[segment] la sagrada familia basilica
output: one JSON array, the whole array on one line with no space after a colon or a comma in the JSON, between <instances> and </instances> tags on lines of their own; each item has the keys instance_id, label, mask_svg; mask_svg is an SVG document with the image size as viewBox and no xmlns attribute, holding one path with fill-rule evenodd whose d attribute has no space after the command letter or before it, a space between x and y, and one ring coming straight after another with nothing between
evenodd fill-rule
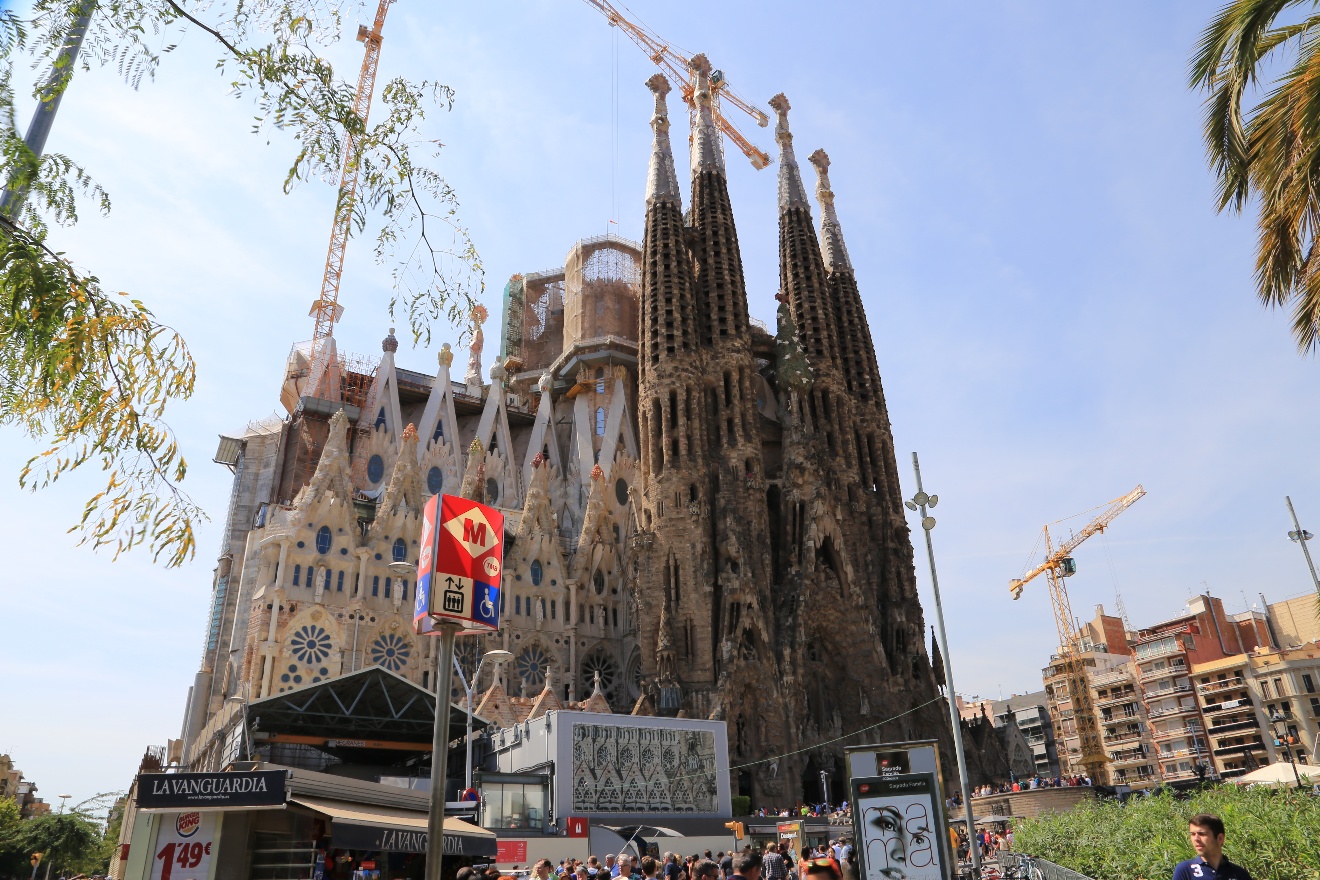
<instances>
[{"instance_id":1,"label":"la sagrada familia basilica","mask_svg":"<svg viewBox=\"0 0 1320 880\"><path fill-rule=\"evenodd\" d=\"M431 494L465 490L505 512L507 537L501 631L459 640L459 659L469 678L481 653L501 647L514 655L477 699L486 718L509 725L541 705L725 720L733 765L808 749L743 771L734 786L761 803L786 803L818 789L819 770L842 782L842 743L806 748L866 727L857 742L935 737L950 745L948 717L927 652L891 431L871 333L836 209L824 151L812 152L816 205L808 198L783 96L776 96L780 265L777 326L773 332L749 317L743 268L704 58L698 55L690 188L681 187L671 151L668 82L659 74L647 82L656 100L642 244L607 235L574 244L563 268L514 275L505 289L497 357L486 351L479 308L473 342L459 362L446 344L432 369L418 373L397 364L392 330L378 359L334 354L328 380L311 387L308 346L294 347L282 393L287 414L222 439L217 458L236 473L202 659L185 718L185 764L214 768L239 706L377 665L433 691L435 639L412 635L411 618L420 511Z\"/></svg>"}]
</instances>

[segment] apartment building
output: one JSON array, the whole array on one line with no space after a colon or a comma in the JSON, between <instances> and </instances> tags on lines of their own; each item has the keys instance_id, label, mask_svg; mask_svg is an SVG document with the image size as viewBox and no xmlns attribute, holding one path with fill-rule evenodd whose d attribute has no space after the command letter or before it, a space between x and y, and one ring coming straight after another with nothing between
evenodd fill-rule
<instances>
[{"instance_id":1,"label":"apartment building","mask_svg":"<svg viewBox=\"0 0 1320 880\"><path fill-rule=\"evenodd\" d=\"M1193 665L1191 674L1206 724L1213 762L1220 777L1228 780L1270 762L1265 741L1267 725L1261 704L1251 685L1253 680L1249 655L1239 654L1225 659Z\"/></svg>"},{"instance_id":2,"label":"apartment building","mask_svg":"<svg viewBox=\"0 0 1320 880\"><path fill-rule=\"evenodd\" d=\"M1136 665L1124 654L1124 661L1091 677L1094 706L1100 723L1102 744L1109 758L1109 784L1126 785L1136 790L1152 787L1160 782L1160 777L1155 759L1156 748L1145 707Z\"/></svg>"},{"instance_id":3,"label":"apartment building","mask_svg":"<svg viewBox=\"0 0 1320 880\"><path fill-rule=\"evenodd\" d=\"M1012 696L1005 700L993 701L993 716L996 727L1006 727L1010 718L1016 723L1031 750L1035 774L1045 778L1051 778L1060 775L1059 762L1053 724L1050 718L1046 693L1042 690L1026 694Z\"/></svg>"}]
</instances>

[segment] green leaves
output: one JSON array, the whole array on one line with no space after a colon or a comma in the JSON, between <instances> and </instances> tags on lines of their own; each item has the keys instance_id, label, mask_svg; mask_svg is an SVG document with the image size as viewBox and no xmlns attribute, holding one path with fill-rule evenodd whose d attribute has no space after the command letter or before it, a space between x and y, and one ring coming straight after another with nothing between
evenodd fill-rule
<instances>
[{"instance_id":1,"label":"green leaves","mask_svg":"<svg viewBox=\"0 0 1320 880\"><path fill-rule=\"evenodd\" d=\"M72 531L94 547L111 546L116 554L143 545L168 566L180 565L195 553L195 528L206 516L179 488L188 468L164 416L168 402L192 395L196 368L183 340L136 298L104 292L98 279L46 245L48 226L76 224L81 203L108 214L110 199L82 166L62 154L32 155L16 126L10 74L24 54L40 69L51 68L88 0L34 0L26 17L0 9L0 153L10 190L27 194L13 221L0 221L0 426L14 426L48 445L21 470L20 485L38 490L90 463L104 471L106 486L88 500ZM217 69L236 95L255 104L254 132L276 131L291 137L293 153L284 189L314 178L341 185L339 209L351 218L349 236L373 233L377 260L393 263L390 314L402 311L416 342L430 342L432 322L443 316L459 326L484 288L483 266L459 215L457 195L429 161L438 157L439 143L421 139L420 128L430 107L452 108L455 93L445 85L396 78L383 85L374 122L365 125L375 82L343 77L319 53L343 33L342 0L98 0L77 64L57 64L56 76L38 96L47 99L67 88L75 72L95 64L112 67L134 89L159 74L162 54L203 35L217 54ZM345 161L356 174L354 187L340 184Z\"/></svg>"},{"instance_id":2,"label":"green leaves","mask_svg":"<svg viewBox=\"0 0 1320 880\"><path fill-rule=\"evenodd\" d=\"M1320 208L1320 55L1317 51L1320 14L1276 27L1279 18L1315 3L1302 0L1232 0L1205 29L1191 63L1191 86L1208 92L1203 130L1210 164L1218 180L1218 209L1241 211L1253 195L1260 200L1256 278L1258 296L1267 306L1292 306L1294 338L1302 352L1313 352L1320 343L1320 254L1315 247ZM1292 63L1256 104L1247 106L1248 90L1259 88L1262 69Z\"/></svg>"},{"instance_id":3,"label":"green leaves","mask_svg":"<svg viewBox=\"0 0 1320 880\"><path fill-rule=\"evenodd\" d=\"M1184 801L1166 793L1151 798L1135 797L1123 805L1115 801L1085 801L1070 811L1027 821L1015 828L1015 850L1052 861L1090 877L1123 880L1171 876L1175 863L1194 856L1188 837L1188 819L1199 812L1221 816L1227 826L1226 854L1261 880L1320 880L1320 851L1314 844L1320 837L1320 801L1300 791L1259 788L1248 790L1224 784L1198 793Z\"/></svg>"}]
</instances>

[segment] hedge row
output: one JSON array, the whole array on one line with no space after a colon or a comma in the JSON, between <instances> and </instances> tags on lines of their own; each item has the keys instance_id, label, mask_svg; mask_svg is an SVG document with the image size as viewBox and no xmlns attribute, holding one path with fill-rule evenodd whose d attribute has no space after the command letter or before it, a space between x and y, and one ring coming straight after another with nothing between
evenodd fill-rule
<instances>
[{"instance_id":1,"label":"hedge row","mask_svg":"<svg viewBox=\"0 0 1320 880\"><path fill-rule=\"evenodd\" d=\"M1320 880L1320 799L1301 792L1258 788L1249 790L1227 785L1205 790L1183 800L1167 794L1134 798L1123 804L1110 800L1084 802L1070 811L1020 823L1015 829L1014 850L1055 862L1093 878L1108 880L1163 880L1170 877L1177 862L1195 856L1188 839L1188 818L1201 812L1220 816L1227 826L1225 855L1251 872L1255 880Z\"/></svg>"}]
</instances>

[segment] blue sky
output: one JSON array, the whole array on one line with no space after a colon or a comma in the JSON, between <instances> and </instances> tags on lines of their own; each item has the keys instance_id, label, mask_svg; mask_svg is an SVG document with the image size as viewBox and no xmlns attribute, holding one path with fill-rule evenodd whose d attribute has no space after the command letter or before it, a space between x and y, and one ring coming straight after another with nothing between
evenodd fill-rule
<instances>
[{"instance_id":1,"label":"blue sky","mask_svg":"<svg viewBox=\"0 0 1320 880\"><path fill-rule=\"evenodd\" d=\"M905 496L914 492L909 453L920 451L926 489L940 494L935 539L959 691L989 696L1034 690L1056 638L1043 582L1012 603L1006 582L1021 572L1041 526L1144 485L1150 494L1077 553L1080 572L1069 584L1078 615L1112 604L1116 584L1136 625L1178 614L1190 593L1208 589L1237 611L1263 591L1272 601L1310 589L1300 552L1287 539L1286 493L1307 525L1320 531L1315 360L1296 355L1285 314L1262 310L1251 291L1252 219L1216 215L1200 139L1200 96L1186 91L1185 61L1212 6L1202 3L718 4L637 0L632 9L689 51L706 51L740 93L763 104L779 90L788 94L799 156L825 146L843 228L860 280L892 416ZM156 79L134 93L105 68L75 79L49 146L83 161L114 198L113 214L56 234L56 240L113 288L133 292L186 335L199 362L198 393L171 413L193 468L186 486L213 515L192 565L166 572L138 553L117 561L74 545L64 531L97 484L90 473L37 496L17 490L16 471L36 447L11 431L0 436L0 522L12 553L0 583L0 742L48 798L126 788L144 747L178 734L186 689L196 668L230 474L210 461L217 435L274 412L288 346L311 335L307 309L320 283L334 191L318 183L280 194L291 145L278 133L250 135L252 107L227 96L212 45L190 32ZM491 311L509 274L558 265L576 238L603 233L617 201L621 233L640 238L650 116L649 61L581 0L438 4L399 0L388 18L380 75L438 79L458 89L453 113L434 112L425 134L446 144L438 164L454 186L486 266ZM730 150L730 183L754 316L771 321L778 272L774 169L757 172ZM367 242L352 242L342 294L341 349L374 353L388 326L389 268L374 264ZM403 345L400 365L429 372L435 354ZM349 40L334 53L354 76L361 48ZM771 131L747 125L747 134L773 154ZM932 622L923 549L916 570Z\"/></svg>"}]
</instances>

